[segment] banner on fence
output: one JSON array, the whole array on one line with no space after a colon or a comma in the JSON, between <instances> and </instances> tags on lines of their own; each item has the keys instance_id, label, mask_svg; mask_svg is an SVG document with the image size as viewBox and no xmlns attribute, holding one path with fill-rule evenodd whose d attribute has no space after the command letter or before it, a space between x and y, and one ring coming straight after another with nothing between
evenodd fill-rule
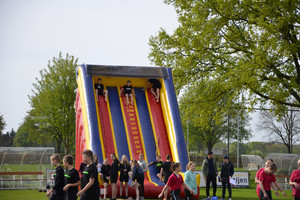
<instances>
[{"instance_id":1,"label":"banner on fence","mask_svg":"<svg viewBox=\"0 0 300 200\"><path fill-rule=\"evenodd\" d=\"M236 187L249 187L249 179L248 172L235 172L232 178L233 179L234 179L236 183ZM206 185L206 183L203 176L202 171L196 171L196 173L200 174L201 179L200 180L200 187L205 187ZM217 178L217 186L220 187L222 186L222 182L220 180L220 172Z\"/></svg>"}]
</instances>

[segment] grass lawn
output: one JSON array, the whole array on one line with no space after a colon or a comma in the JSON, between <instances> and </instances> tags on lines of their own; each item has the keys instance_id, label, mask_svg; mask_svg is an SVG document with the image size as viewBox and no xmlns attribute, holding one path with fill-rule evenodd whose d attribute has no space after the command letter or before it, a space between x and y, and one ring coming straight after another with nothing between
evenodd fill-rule
<instances>
[{"instance_id":1,"label":"grass lawn","mask_svg":"<svg viewBox=\"0 0 300 200\"><path fill-rule=\"evenodd\" d=\"M44 192L38 192L38 190L37 190L31 189L33 190L0 190L0 199L7 200L47 200L46 193Z\"/></svg>"},{"instance_id":2,"label":"grass lawn","mask_svg":"<svg viewBox=\"0 0 300 200\"><path fill-rule=\"evenodd\" d=\"M245 189L240 188L236 189L233 189L232 192L232 199L235 200L258 200L258 198L256 193L256 189ZM200 199L204 199L206 196L205 197L206 191L205 193L205 188L200 188ZM274 191L272 194L272 198L275 200L280 200L284 199L284 198L280 192L279 190L280 195L278 198L274 193ZM290 190L288 190L284 192L287 194L287 198L285 199L292 199L292 191ZM219 200L221 197L222 192L222 188L217 188L217 194ZM228 197L228 193L226 190L226 200ZM212 188L210 192L211 194L212 192Z\"/></svg>"},{"instance_id":3,"label":"grass lawn","mask_svg":"<svg viewBox=\"0 0 300 200\"><path fill-rule=\"evenodd\" d=\"M38 190L0 190L0 199L7 200L45 200L49 199L45 196L47 194L44 192L38 192ZM233 189L232 194L233 195L232 199L235 200L258 200L255 189ZM205 188L201 188L200 191L200 199L204 199L205 197ZM290 190L286 190L288 191L285 191L288 196L287 200L288 199L291 199L292 191ZM272 195L274 200L284 199L282 195L276 198L274 192ZM220 200L221 192L221 188L217 188L217 195Z\"/></svg>"}]
</instances>

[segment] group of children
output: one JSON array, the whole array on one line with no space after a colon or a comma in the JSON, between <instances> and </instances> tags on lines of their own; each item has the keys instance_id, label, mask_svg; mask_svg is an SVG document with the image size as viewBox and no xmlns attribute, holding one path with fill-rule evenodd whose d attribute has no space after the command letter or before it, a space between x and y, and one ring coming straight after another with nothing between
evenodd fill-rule
<instances>
[{"instance_id":1,"label":"group of children","mask_svg":"<svg viewBox=\"0 0 300 200\"><path fill-rule=\"evenodd\" d=\"M126 99L126 105L129 105L129 97L130 99L131 105L135 105L134 104L133 96L135 96L135 93L132 85L130 80L128 80L126 84L126 85L123 86L120 91L120 97L121 97L124 90L124 95ZM160 91L161 85L160 81L156 79L148 79L148 80L147 84L145 88L147 89L150 84L152 84L152 86L150 90L151 92L154 96L156 100L156 102L159 102ZM98 103L98 96L100 95L105 96L105 101L107 102L108 93L108 89L107 91L102 83L102 82L101 78L98 78L98 83L95 84L96 98Z\"/></svg>"},{"instance_id":2,"label":"group of children","mask_svg":"<svg viewBox=\"0 0 300 200\"><path fill-rule=\"evenodd\" d=\"M106 199L107 191L107 186L110 182L112 189L112 200L115 200L117 196L117 190L118 172L120 172L120 197L128 198L128 184L131 178L131 187L135 189L137 200L144 198L144 188L145 172L148 171L148 166L146 162L143 158L143 154L139 154L139 160L132 160L129 162L125 154L119 162L115 154L109 155L113 162L110 166L107 158L103 160L103 164L100 168L96 157L91 150L86 150L82 152L83 162L80 167L79 172L73 167L73 158L70 154L63 158L63 165L66 170L65 172L60 163L60 157L57 153L50 157L51 163L56 168L54 176L54 183L52 188L46 194L50 200L77 200L78 196L82 200L99 200L100 193L98 177L98 173L100 173L100 177L104 185L104 199ZM185 179L184 183L182 177L179 173L181 170L181 164L172 162L170 155L166 156L167 161L162 162L160 156L157 156L157 160L148 165L156 164L157 174L161 180L164 178L165 186L158 197L160 198L164 197L166 200L169 188L171 197L173 200L179 200L180 190L182 184L185 188L186 200L191 200L194 193L197 194L196 175L194 171L195 169L195 162L189 162L186 168ZM123 187L125 191L125 197L123 197ZM81 186L81 190L77 190L79 186ZM80 179L79 173L82 175Z\"/></svg>"},{"instance_id":3,"label":"group of children","mask_svg":"<svg viewBox=\"0 0 300 200\"><path fill-rule=\"evenodd\" d=\"M265 163L265 167L258 170L255 177L255 182L257 183L257 187L256 191L259 198L259 199L264 200L269 199L267 200L272 200L271 188L272 189L273 189L276 195L279 196L277 189L281 191L284 197L286 197L286 195L282 189L278 184L275 177L274 173L276 173L277 169L277 167L275 163L274 163L272 159L268 159ZM300 158L297 163L298 167L298 169L294 170L290 178L289 185L293 186L293 200L300 200Z\"/></svg>"},{"instance_id":4,"label":"group of children","mask_svg":"<svg viewBox=\"0 0 300 200\"><path fill-rule=\"evenodd\" d=\"M272 159L268 159L265 164L265 167L258 170L255 177L255 183L257 183L257 187L256 191L259 198L259 199L264 200L272 200L272 196L271 189L272 187L278 197L279 195L276 189L279 189L286 198L286 195L282 189L278 184L277 182L274 174L275 174L277 170L277 166L276 165L273 161Z\"/></svg>"},{"instance_id":5,"label":"group of children","mask_svg":"<svg viewBox=\"0 0 300 200\"><path fill-rule=\"evenodd\" d=\"M66 169L65 173L64 170L60 164L60 156L57 154L55 154L50 157L51 165L56 167L54 177L54 184L52 188L47 192L46 196L51 200L77 200L78 195L83 200L92 199L99 199L99 185L98 181L97 170L92 160L93 155L90 150L87 150L82 153L83 155L83 159L85 167L80 181L79 173L73 166L73 156L69 155L63 157L63 165ZM89 194L93 193L94 198L90 198ZM82 190L78 191L78 186L81 186Z\"/></svg>"}]
</instances>

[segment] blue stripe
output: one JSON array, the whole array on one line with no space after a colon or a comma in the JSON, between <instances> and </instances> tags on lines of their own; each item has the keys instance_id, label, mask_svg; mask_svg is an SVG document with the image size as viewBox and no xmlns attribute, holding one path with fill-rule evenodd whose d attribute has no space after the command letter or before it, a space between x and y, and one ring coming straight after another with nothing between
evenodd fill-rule
<instances>
[{"instance_id":1,"label":"blue stripe","mask_svg":"<svg viewBox=\"0 0 300 200\"><path fill-rule=\"evenodd\" d=\"M122 113L121 108L118 91L116 87L107 87L110 106L111 115L115 137L117 150L118 154L118 158L121 159L122 155L126 155L129 160L131 158L130 157L127 140L125 128Z\"/></svg>"},{"instance_id":2,"label":"blue stripe","mask_svg":"<svg viewBox=\"0 0 300 200\"><path fill-rule=\"evenodd\" d=\"M81 65L82 72L84 81L84 87L86 98L88 123L90 134L90 141L91 149L93 153L97 154L99 160L103 160L102 149L99 136L99 131L98 127L97 114L95 101L94 94L94 87L92 79L92 76L87 76L86 71L86 67L85 65Z\"/></svg>"},{"instance_id":3,"label":"blue stripe","mask_svg":"<svg viewBox=\"0 0 300 200\"><path fill-rule=\"evenodd\" d=\"M173 125L175 133L176 143L178 152L179 162L180 162L182 166L186 166L189 162L188 157L184 136L180 115L179 109L174 86L172 73L171 68L167 68L169 73L170 78L165 80L165 84L166 92L168 97L170 110L172 111L171 116L173 120ZM185 167L182 167L182 171L185 171Z\"/></svg>"},{"instance_id":4,"label":"blue stripe","mask_svg":"<svg viewBox=\"0 0 300 200\"><path fill-rule=\"evenodd\" d=\"M133 88L135 89L136 97L136 101L139 117L144 144L146 152L146 155L148 163L149 163L156 160L156 155L155 157L156 149L155 140L154 138L153 131L151 123L150 116L147 104L145 93L141 88ZM158 171L157 173L156 166L152 164L149 168L150 175L151 179L151 181L159 185L159 186L163 186L164 184L165 183L161 182L157 176Z\"/></svg>"}]
</instances>

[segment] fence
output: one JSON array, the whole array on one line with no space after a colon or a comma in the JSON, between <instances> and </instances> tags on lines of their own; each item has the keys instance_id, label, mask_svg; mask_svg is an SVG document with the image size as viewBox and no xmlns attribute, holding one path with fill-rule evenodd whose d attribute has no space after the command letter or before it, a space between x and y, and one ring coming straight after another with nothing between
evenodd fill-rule
<instances>
[{"instance_id":1,"label":"fence","mask_svg":"<svg viewBox=\"0 0 300 200\"><path fill-rule=\"evenodd\" d=\"M50 147L0 147L0 189L13 189L36 188L40 188L47 183L46 178L46 170L51 168L50 160L50 156L54 153L54 148Z\"/></svg>"}]
</instances>

